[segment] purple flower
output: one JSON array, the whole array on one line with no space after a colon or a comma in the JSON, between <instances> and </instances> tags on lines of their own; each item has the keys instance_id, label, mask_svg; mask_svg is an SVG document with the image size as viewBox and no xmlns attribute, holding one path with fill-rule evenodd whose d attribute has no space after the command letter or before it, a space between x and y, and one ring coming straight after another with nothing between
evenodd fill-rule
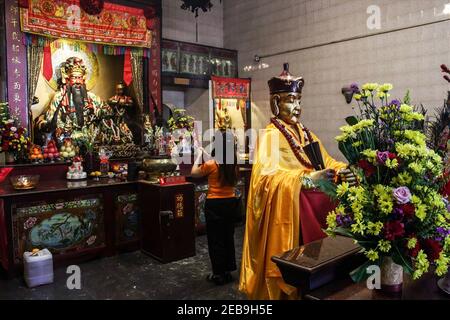
<instances>
[{"instance_id":1,"label":"purple flower","mask_svg":"<svg viewBox=\"0 0 450 320\"><path fill-rule=\"evenodd\" d=\"M404 214L402 209L397 207L396 209L395 207L392 213L393 215L393 219L396 220L401 220L403 218Z\"/></svg>"},{"instance_id":2,"label":"purple flower","mask_svg":"<svg viewBox=\"0 0 450 320\"><path fill-rule=\"evenodd\" d=\"M339 227L343 226L343 217L341 215L337 215L336 218L336 222Z\"/></svg>"},{"instance_id":3,"label":"purple flower","mask_svg":"<svg viewBox=\"0 0 450 320\"><path fill-rule=\"evenodd\" d=\"M411 193L408 187L400 187L393 190L393 195L395 199L396 199L398 204L405 204L410 202L411 198Z\"/></svg>"},{"instance_id":4,"label":"purple flower","mask_svg":"<svg viewBox=\"0 0 450 320\"><path fill-rule=\"evenodd\" d=\"M346 215L337 215L336 218L337 225L340 227L344 226L348 226L348 225L352 224L352 220L350 216Z\"/></svg>"},{"instance_id":5,"label":"purple flower","mask_svg":"<svg viewBox=\"0 0 450 320\"><path fill-rule=\"evenodd\" d=\"M352 83L350 87L352 89L353 93L359 93L360 91L359 87L357 83Z\"/></svg>"},{"instance_id":6,"label":"purple flower","mask_svg":"<svg viewBox=\"0 0 450 320\"><path fill-rule=\"evenodd\" d=\"M381 164L385 164L386 160L389 159L389 153L388 151L380 152L378 150L377 155L377 161Z\"/></svg>"},{"instance_id":7,"label":"purple flower","mask_svg":"<svg viewBox=\"0 0 450 320\"><path fill-rule=\"evenodd\" d=\"M401 106L401 102L399 100L395 99L391 101L389 105L392 105L390 106L395 105L396 107L400 107Z\"/></svg>"}]
</instances>

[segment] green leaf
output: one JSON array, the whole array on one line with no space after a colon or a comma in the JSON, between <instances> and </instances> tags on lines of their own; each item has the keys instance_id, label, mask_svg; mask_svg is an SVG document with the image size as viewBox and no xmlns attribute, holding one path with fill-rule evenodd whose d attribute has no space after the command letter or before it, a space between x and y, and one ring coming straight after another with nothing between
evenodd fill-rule
<instances>
[{"instance_id":1,"label":"green leaf","mask_svg":"<svg viewBox=\"0 0 450 320\"><path fill-rule=\"evenodd\" d=\"M400 251L397 245L392 246L394 247L392 258L395 263L400 265L404 267L405 272L409 273L407 274L412 274L414 271L411 265L404 257Z\"/></svg>"},{"instance_id":2,"label":"green leaf","mask_svg":"<svg viewBox=\"0 0 450 320\"><path fill-rule=\"evenodd\" d=\"M336 227L338 228L334 228L333 231L334 233L340 235L354 239L354 235L348 230L344 228L340 227Z\"/></svg>"},{"instance_id":3,"label":"green leaf","mask_svg":"<svg viewBox=\"0 0 450 320\"><path fill-rule=\"evenodd\" d=\"M367 272L367 268L371 265L378 264L380 263L374 262L367 260L364 264L360 266L356 269L350 272L350 274L349 274L351 278L355 283L364 281L365 280L370 276Z\"/></svg>"},{"instance_id":4,"label":"green leaf","mask_svg":"<svg viewBox=\"0 0 450 320\"><path fill-rule=\"evenodd\" d=\"M357 118L354 116L350 116L346 118L345 119L345 120L348 124L352 126L358 123L359 122Z\"/></svg>"},{"instance_id":5,"label":"green leaf","mask_svg":"<svg viewBox=\"0 0 450 320\"><path fill-rule=\"evenodd\" d=\"M320 179L316 184L317 187L324 193L330 197L335 200L337 199L336 189L336 185L330 181L329 181L325 179Z\"/></svg>"}]
</instances>

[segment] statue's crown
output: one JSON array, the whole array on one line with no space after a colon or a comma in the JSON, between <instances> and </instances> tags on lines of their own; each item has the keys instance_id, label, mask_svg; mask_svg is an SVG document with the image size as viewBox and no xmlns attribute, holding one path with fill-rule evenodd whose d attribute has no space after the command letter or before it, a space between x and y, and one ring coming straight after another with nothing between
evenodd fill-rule
<instances>
[{"instance_id":1,"label":"statue's crown","mask_svg":"<svg viewBox=\"0 0 450 320\"><path fill-rule=\"evenodd\" d=\"M64 66L65 72L68 76L73 73L80 73L84 75L86 74L86 67L83 63L83 59L76 57L72 57L67 59Z\"/></svg>"},{"instance_id":2,"label":"statue's crown","mask_svg":"<svg viewBox=\"0 0 450 320\"><path fill-rule=\"evenodd\" d=\"M290 92L295 93L301 93L302 89L304 85L304 79L301 77L295 77L290 74L289 69L289 64L284 62L283 67L283 71L280 76L271 78L268 82L269 87L270 91L270 94L282 93L286 93Z\"/></svg>"}]
</instances>

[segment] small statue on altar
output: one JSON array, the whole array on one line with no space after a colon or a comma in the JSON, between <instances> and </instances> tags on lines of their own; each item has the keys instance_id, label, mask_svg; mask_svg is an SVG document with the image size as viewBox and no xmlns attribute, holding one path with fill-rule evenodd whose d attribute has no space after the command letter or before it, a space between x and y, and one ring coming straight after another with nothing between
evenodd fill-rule
<instances>
[{"instance_id":1,"label":"small statue on altar","mask_svg":"<svg viewBox=\"0 0 450 320\"><path fill-rule=\"evenodd\" d=\"M119 126L121 137L121 142L124 144L129 144L133 143L133 135L127 124L124 122L123 122L119 124Z\"/></svg>"},{"instance_id":2,"label":"small statue on altar","mask_svg":"<svg viewBox=\"0 0 450 320\"><path fill-rule=\"evenodd\" d=\"M50 133L61 142L66 138L70 137L73 131L81 131L83 127L94 123L110 108L99 97L87 90L86 85L86 78L87 70L82 59L75 57L70 57L62 64L61 71L61 85L59 91L55 94L50 103L44 110L42 114L37 117L35 121L35 125L38 132Z\"/></svg>"},{"instance_id":3,"label":"small statue on altar","mask_svg":"<svg viewBox=\"0 0 450 320\"><path fill-rule=\"evenodd\" d=\"M121 139L121 129L116 125L115 121L111 118L105 118L101 120L101 129L100 140L103 145L107 145L120 144L122 140Z\"/></svg>"},{"instance_id":4,"label":"small statue on altar","mask_svg":"<svg viewBox=\"0 0 450 320\"><path fill-rule=\"evenodd\" d=\"M216 110L215 118L216 128L223 130L231 129L232 127L232 120L227 107L224 107L220 110Z\"/></svg>"},{"instance_id":5,"label":"small statue on altar","mask_svg":"<svg viewBox=\"0 0 450 320\"><path fill-rule=\"evenodd\" d=\"M116 85L116 94L108 100L108 104L112 107L116 118L119 124L125 121L124 117L126 116L127 110L133 107L134 103L133 99L125 94L125 85L122 81Z\"/></svg>"},{"instance_id":6,"label":"small statue on altar","mask_svg":"<svg viewBox=\"0 0 450 320\"><path fill-rule=\"evenodd\" d=\"M134 104L133 99L125 94L125 86L123 82L120 82L116 87L116 94L108 100L108 103L112 109L112 113L108 122L103 124L107 130L110 130L113 135L108 144L133 144L133 134L129 127L127 123L127 112Z\"/></svg>"},{"instance_id":7,"label":"small statue on altar","mask_svg":"<svg viewBox=\"0 0 450 320\"><path fill-rule=\"evenodd\" d=\"M82 165L82 158L79 156L77 156L73 158L73 162L71 166L70 166L66 175L67 180L80 180L85 179L87 178L87 174L84 170L83 166Z\"/></svg>"},{"instance_id":8,"label":"small statue on altar","mask_svg":"<svg viewBox=\"0 0 450 320\"><path fill-rule=\"evenodd\" d=\"M153 127L150 115L148 114L147 113L144 117L144 141L145 145L150 147L151 149L153 146L154 138L154 134Z\"/></svg>"},{"instance_id":9,"label":"small statue on altar","mask_svg":"<svg viewBox=\"0 0 450 320\"><path fill-rule=\"evenodd\" d=\"M166 153L166 148L165 143L166 143L164 135L163 128L157 126L155 129L155 133L154 137L155 142L154 147L157 154L158 155L165 155Z\"/></svg>"}]
</instances>

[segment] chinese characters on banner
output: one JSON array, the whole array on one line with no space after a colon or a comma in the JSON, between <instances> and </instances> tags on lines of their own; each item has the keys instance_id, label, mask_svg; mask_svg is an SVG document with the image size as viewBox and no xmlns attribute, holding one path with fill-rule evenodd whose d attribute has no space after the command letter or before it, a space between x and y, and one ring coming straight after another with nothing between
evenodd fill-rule
<instances>
[{"instance_id":1,"label":"chinese characters on banner","mask_svg":"<svg viewBox=\"0 0 450 320\"><path fill-rule=\"evenodd\" d=\"M23 35L20 29L20 17L18 4L17 0L5 0L6 32L7 58L8 82L8 99L11 117L12 116L17 119L19 125L25 127L28 125L28 107L27 84L27 67L26 48L22 39Z\"/></svg>"},{"instance_id":2,"label":"chinese characters on banner","mask_svg":"<svg viewBox=\"0 0 450 320\"><path fill-rule=\"evenodd\" d=\"M154 100L150 99L150 112L153 113L155 107L160 111L162 111L161 100L161 76L160 72L161 68L161 47L160 40L161 26L159 18L155 18L155 27L153 31L151 54L150 63L151 64L150 71L150 92Z\"/></svg>"},{"instance_id":3,"label":"chinese characters on banner","mask_svg":"<svg viewBox=\"0 0 450 320\"><path fill-rule=\"evenodd\" d=\"M249 99L250 95L250 79L231 78L227 78L219 77L212 76L211 78L213 83L213 98L232 99L241 99L245 100Z\"/></svg>"}]
</instances>

